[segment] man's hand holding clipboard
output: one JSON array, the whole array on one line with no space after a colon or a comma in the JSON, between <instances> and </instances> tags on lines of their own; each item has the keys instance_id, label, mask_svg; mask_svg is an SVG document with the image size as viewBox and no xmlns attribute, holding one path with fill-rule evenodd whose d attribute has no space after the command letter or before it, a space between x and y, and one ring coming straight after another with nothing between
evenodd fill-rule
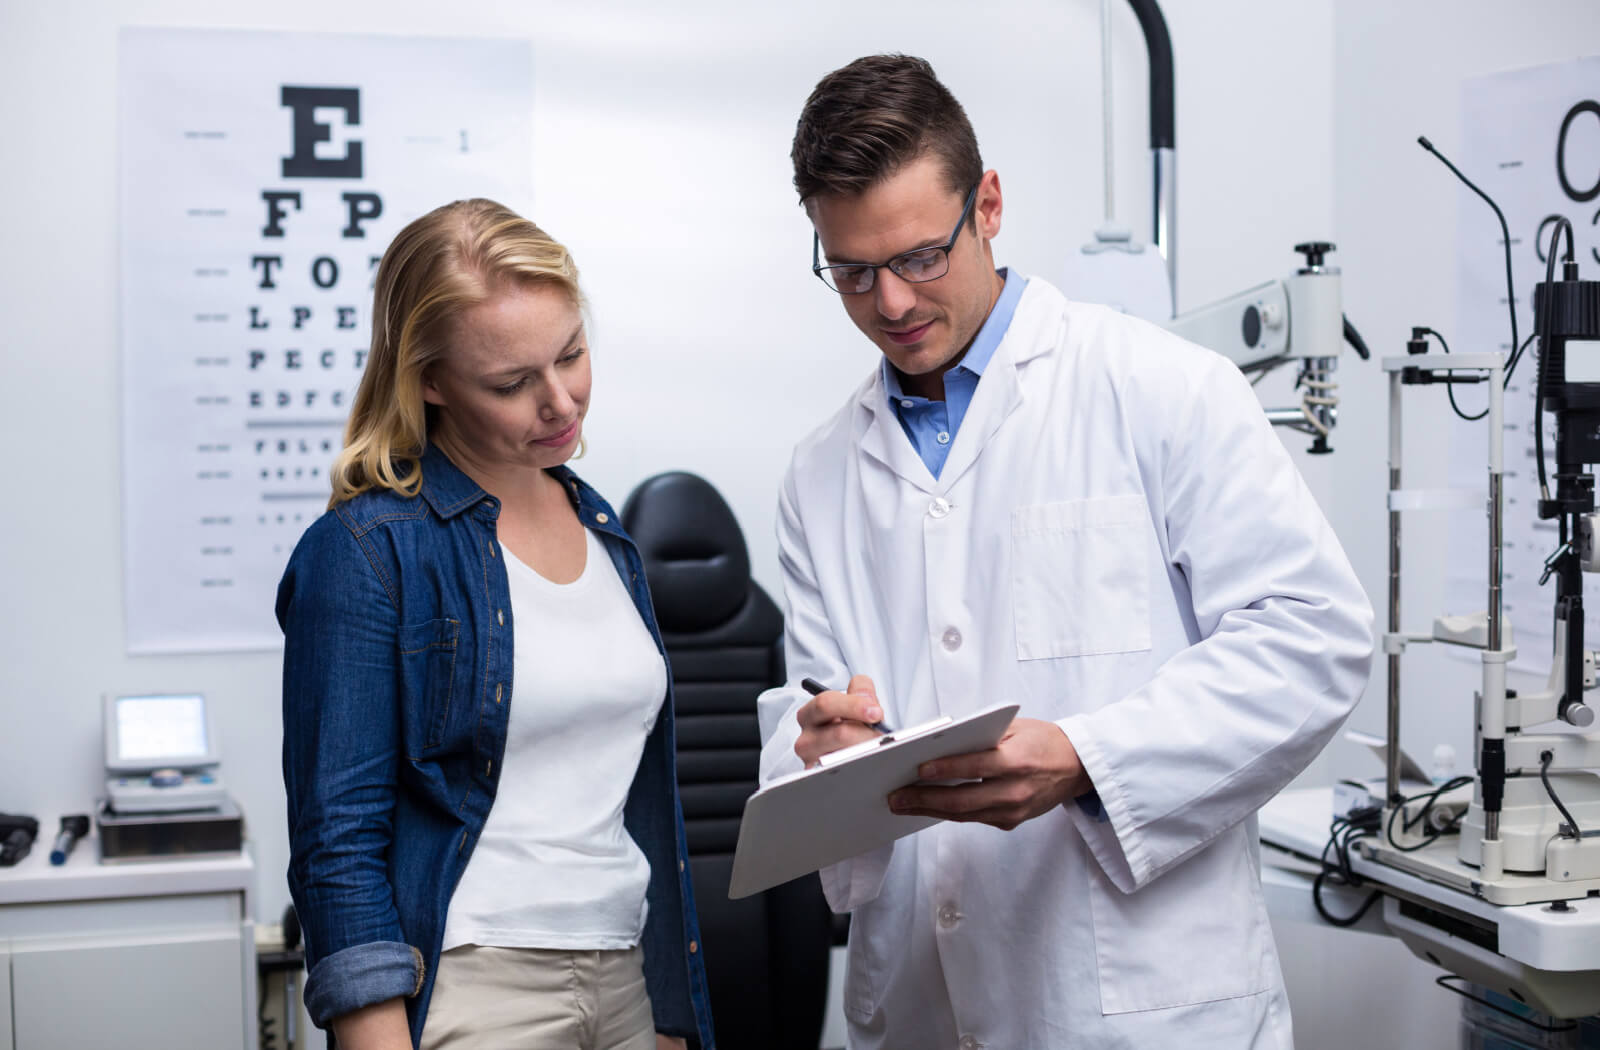
<instances>
[{"instance_id":1,"label":"man's hand holding clipboard","mask_svg":"<svg viewBox=\"0 0 1600 1050\"><path fill-rule=\"evenodd\" d=\"M984 822L1008 829L1090 788L1088 779L1064 733L1054 723L1016 718L1016 705L998 705L965 717L891 732L882 724L883 712L870 679L857 674L844 692L806 685L814 695L796 714L803 731L794 746L806 769L771 782L746 803L729 896L742 897L856 855L946 819Z\"/></svg>"},{"instance_id":2,"label":"man's hand holding clipboard","mask_svg":"<svg viewBox=\"0 0 1600 1050\"><path fill-rule=\"evenodd\" d=\"M1006 831L1092 789L1092 785L1071 742L1056 723L1017 717L996 746L990 750L929 761L919 769L920 780L955 783L913 785L895 791L889 798L890 809L897 814L986 823ZM794 749L809 769L835 750L859 745L889 731L871 678L856 674L844 692L826 691L811 678L802 683L815 695L796 715L803 729Z\"/></svg>"},{"instance_id":3,"label":"man's hand holding clipboard","mask_svg":"<svg viewBox=\"0 0 1600 1050\"><path fill-rule=\"evenodd\" d=\"M919 767L930 760L990 751L1008 730L1018 709L1015 705L998 705L957 720L945 719L893 733L880 733L858 718L824 717L832 704L864 701L862 695L823 692L803 731L843 745L826 752L814 749L815 760L806 768L772 780L745 803L728 896L737 899L882 846L936 823L938 818L893 813L888 796L920 780Z\"/></svg>"}]
</instances>

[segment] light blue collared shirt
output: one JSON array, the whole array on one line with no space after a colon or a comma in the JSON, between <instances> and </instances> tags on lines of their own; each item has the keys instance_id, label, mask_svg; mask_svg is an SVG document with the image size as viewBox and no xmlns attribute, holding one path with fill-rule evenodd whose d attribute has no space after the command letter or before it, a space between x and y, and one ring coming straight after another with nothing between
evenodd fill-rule
<instances>
[{"instance_id":1,"label":"light blue collared shirt","mask_svg":"<svg viewBox=\"0 0 1600 1050\"><path fill-rule=\"evenodd\" d=\"M882 365L886 394L906 434L933 477L939 476L984 371L1005 334L1028 280L1022 275L1011 276L1008 269L1000 269L1004 284L1000 296L959 364L943 374L945 400L936 401L904 393L897 373L885 356Z\"/></svg>"}]
</instances>

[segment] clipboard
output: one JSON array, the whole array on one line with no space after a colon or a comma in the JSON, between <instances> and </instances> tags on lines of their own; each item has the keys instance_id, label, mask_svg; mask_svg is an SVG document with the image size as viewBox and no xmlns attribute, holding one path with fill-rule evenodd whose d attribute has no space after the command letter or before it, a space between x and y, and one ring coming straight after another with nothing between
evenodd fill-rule
<instances>
[{"instance_id":1,"label":"clipboard","mask_svg":"<svg viewBox=\"0 0 1600 1050\"><path fill-rule=\"evenodd\" d=\"M960 719L945 718L885 735L825 756L817 766L773 781L746 801L729 886L729 899L742 898L886 844L939 822L939 818L893 814L887 804L889 793L918 781L917 769L924 761L991 749L999 742L1020 708L1017 704L996 705Z\"/></svg>"}]
</instances>

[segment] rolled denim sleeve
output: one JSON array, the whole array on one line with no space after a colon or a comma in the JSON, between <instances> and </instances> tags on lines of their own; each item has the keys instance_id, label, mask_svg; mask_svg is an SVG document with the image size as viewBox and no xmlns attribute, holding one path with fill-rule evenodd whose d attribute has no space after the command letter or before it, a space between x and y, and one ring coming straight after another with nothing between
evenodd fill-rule
<instances>
[{"instance_id":1,"label":"rolled denim sleeve","mask_svg":"<svg viewBox=\"0 0 1600 1050\"><path fill-rule=\"evenodd\" d=\"M421 990L425 974L420 950L406 943L385 941L354 945L321 959L309 973L303 998L308 1014L317 1025L326 1028L334 1018L364 1006L392 999L414 996Z\"/></svg>"},{"instance_id":2,"label":"rolled denim sleeve","mask_svg":"<svg viewBox=\"0 0 1600 1050\"><path fill-rule=\"evenodd\" d=\"M290 843L289 885L305 935L308 974L305 1001L314 1021L325 1026L332 1018L360 1007L415 992L421 987L422 959L401 928L386 862L392 838L400 744L396 690L398 608L381 558L333 513L315 523L298 544L278 590L277 615L285 634L283 685L283 760Z\"/></svg>"}]
</instances>

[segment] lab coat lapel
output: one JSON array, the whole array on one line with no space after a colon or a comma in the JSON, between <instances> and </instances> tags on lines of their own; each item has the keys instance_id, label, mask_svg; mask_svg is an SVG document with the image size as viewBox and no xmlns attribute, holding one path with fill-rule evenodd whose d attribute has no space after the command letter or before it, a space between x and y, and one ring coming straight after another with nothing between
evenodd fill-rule
<instances>
[{"instance_id":1,"label":"lab coat lapel","mask_svg":"<svg viewBox=\"0 0 1600 1050\"><path fill-rule=\"evenodd\" d=\"M863 419L859 425L863 428L858 439L859 448L867 456L878 461L903 480L930 494L939 486L907 436L887 398L881 375L867 384L857 403Z\"/></svg>"},{"instance_id":2,"label":"lab coat lapel","mask_svg":"<svg viewBox=\"0 0 1600 1050\"><path fill-rule=\"evenodd\" d=\"M938 484L940 492L947 492L976 461L981 452L1023 400L1023 392L1015 364L1008 358L1002 362L998 351L978 384L940 475Z\"/></svg>"},{"instance_id":3,"label":"lab coat lapel","mask_svg":"<svg viewBox=\"0 0 1600 1050\"><path fill-rule=\"evenodd\" d=\"M1059 326L1053 331L1041 314L1041 300L1031 285L1023 293L1005 335L996 349L978 384L939 478L939 493L947 492L976 462L984 448L1020 406L1024 397L1019 367L1061 341Z\"/></svg>"}]
</instances>

